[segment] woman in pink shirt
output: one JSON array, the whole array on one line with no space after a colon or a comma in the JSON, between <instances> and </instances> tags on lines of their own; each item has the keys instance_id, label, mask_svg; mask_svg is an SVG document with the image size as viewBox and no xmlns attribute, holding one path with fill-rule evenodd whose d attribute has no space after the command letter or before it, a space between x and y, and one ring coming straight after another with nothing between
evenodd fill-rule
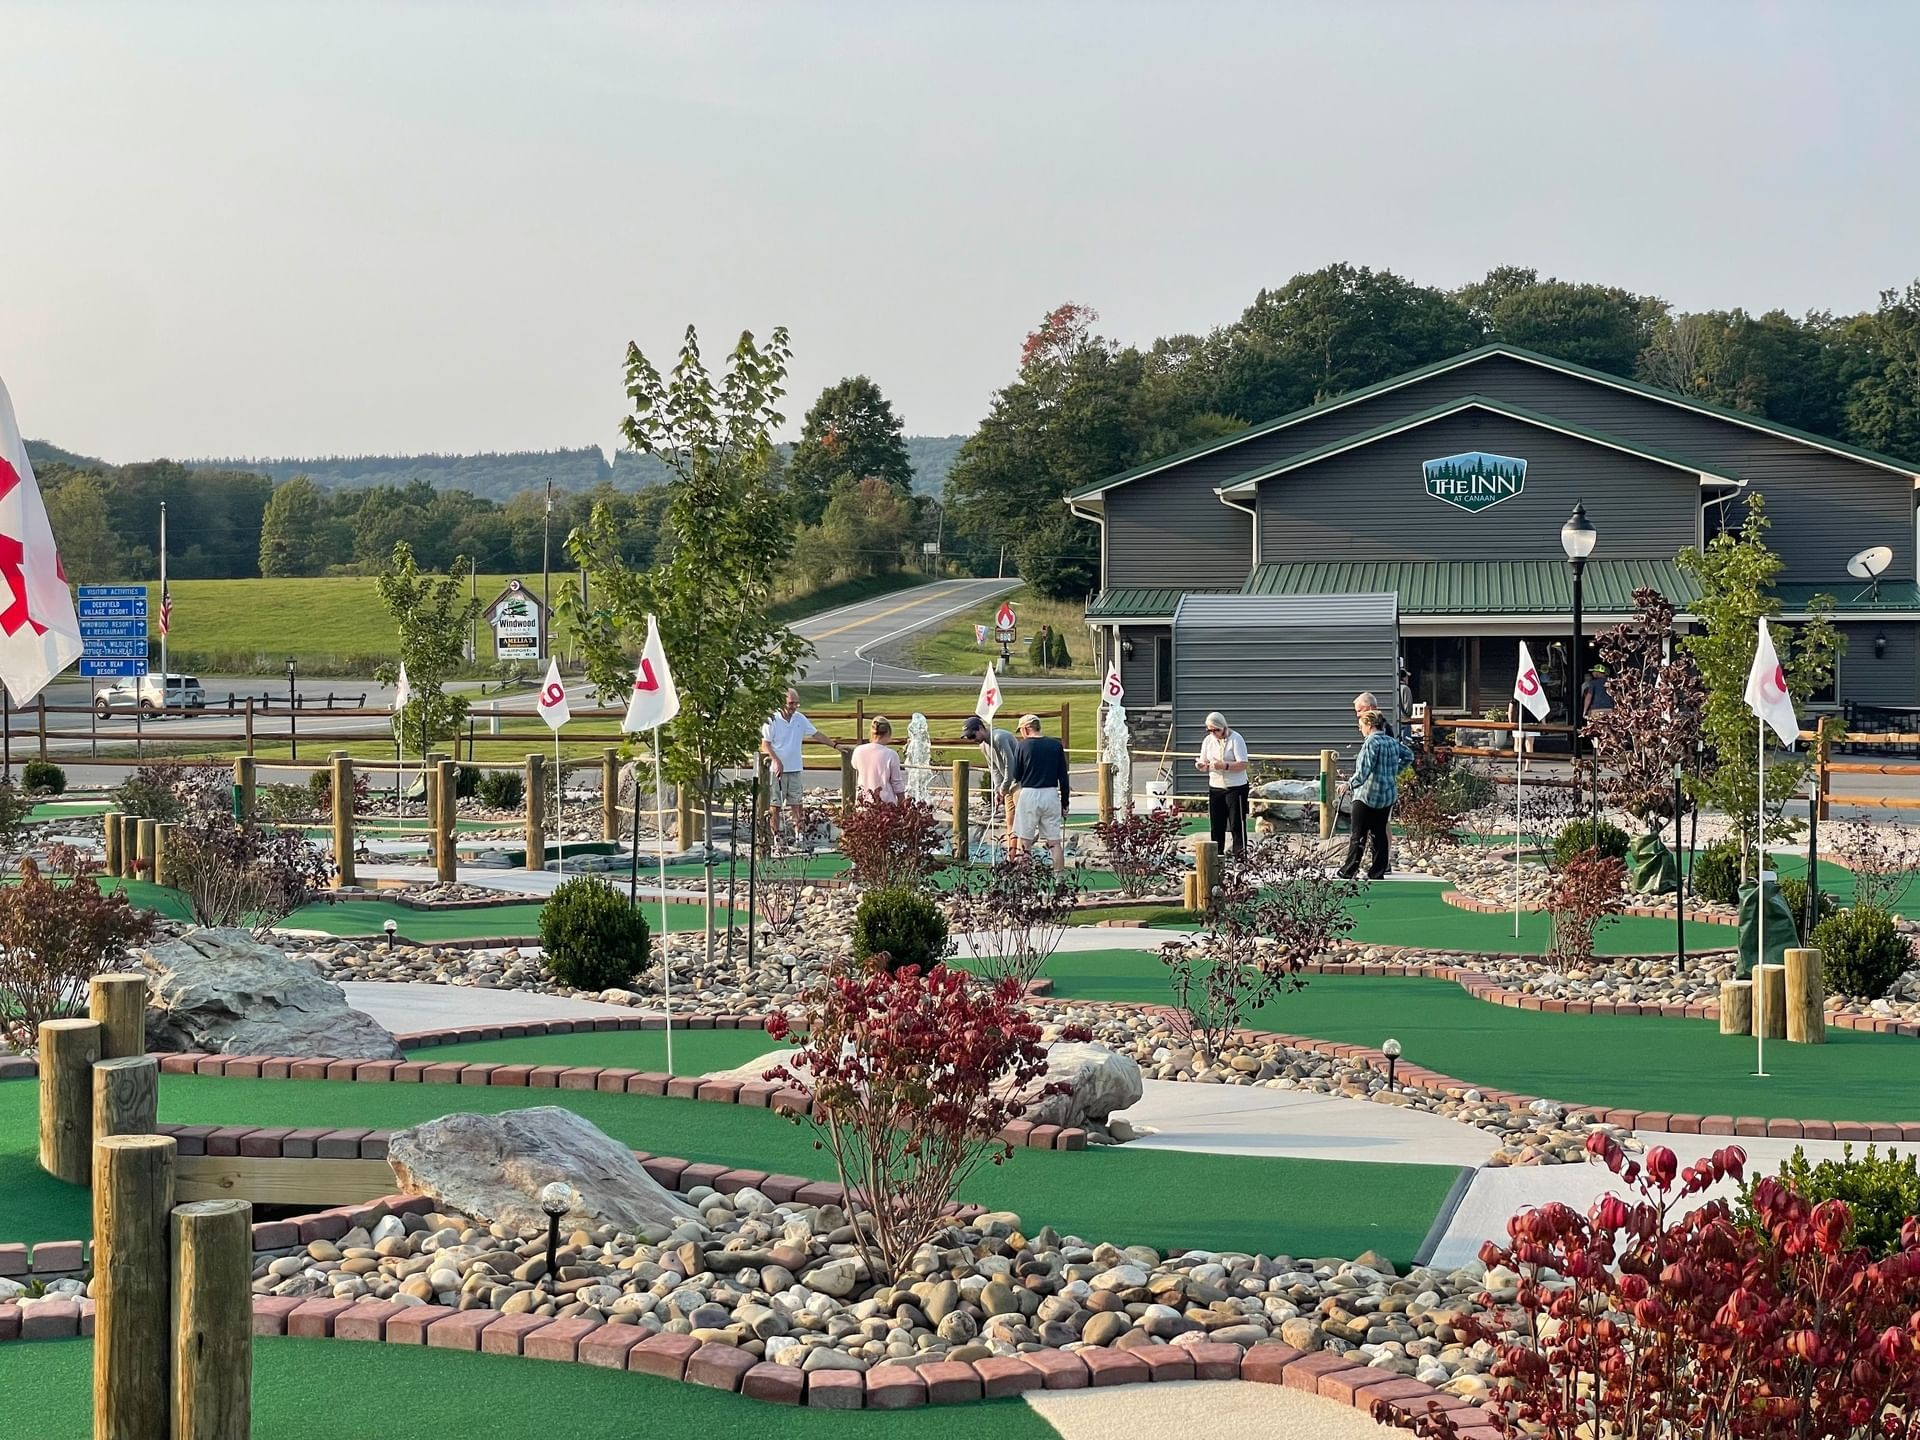
<instances>
[{"instance_id":1,"label":"woman in pink shirt","mask_svg":"<svg viewBox=\"0 0 1920 1440\"><path fill-rule=\"evenodd\" d=\"M871 739L854 749L851 758L856 773L858 793L862 798L871 797L887 803L897 801L906 791L904 772L899 756L887 742L892 733L890 721L884 717L876 717L871 724Z\"/></svg>"}]
</instances>

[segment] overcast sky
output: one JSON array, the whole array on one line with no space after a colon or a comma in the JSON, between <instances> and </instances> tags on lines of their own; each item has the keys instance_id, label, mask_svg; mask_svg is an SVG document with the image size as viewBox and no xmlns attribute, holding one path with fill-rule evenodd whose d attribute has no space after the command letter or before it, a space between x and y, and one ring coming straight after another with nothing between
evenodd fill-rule
<instances>
[{"instance_id":1,"label":"overcast sky","mask_svg":"<svg viewBox=\"0 0 1920 1440\"><path fill-rule=\"evenodd\" d=\"M0 366L27 434L116 461L169 456L485 450L613 442L624 407L619 364L629 338L663 364L690 320L717 359L742 327L790 326L795 349L789 431L821 386L851 372L873 375L914 434L969 431L1013 371L1022 334L1056 302L1092 304L1105 332L1133 342L1230 321L1260 287L1342 258L1450 287L1507 261L1659 295L1680 306L1855 310L1920 273L1918 7L1903 0L1784 4L1466 3L1179 3L577 4L0 3Z\"/></svg>"}]
</instances>

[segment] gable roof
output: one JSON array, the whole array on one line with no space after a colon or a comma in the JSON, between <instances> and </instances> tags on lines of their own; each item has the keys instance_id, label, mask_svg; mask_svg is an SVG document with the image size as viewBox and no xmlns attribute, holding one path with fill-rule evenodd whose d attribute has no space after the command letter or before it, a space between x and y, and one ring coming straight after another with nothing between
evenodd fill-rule
<instances>
[{"instance_id":1,"label":"gable roof","mask_svg":"<svg viewBox=\"0 0 1920 1440\"><path fill-rule=\"evenodd\" d=\"M1254 488L1258 482L1464 411L1476 409L1494 413L1693 474L1732 485L1745 484L1740 478L1701 462L1480 395L1466 395L1291 456L1280 458L1224 480L1215 490L1224 497L1232 492Z\"/></svg>"},{"instance_id":2,"label":"gable roof","mask_svg":"<svg viewBox=\"0 0 1920 1440\"><path fill-rule=\"evenodd\" d=\"M1463 352L1170 455L1164 456L1103 480L1088 483L1068 493L1067 501L1090 498L1110 489L1370 398L1493 356L1501 356L1573 376L1860 461L1920 480L1920 462L1904 460L1775 422L1512 345L1494 342Z\"/></svg>"}]
</instances>

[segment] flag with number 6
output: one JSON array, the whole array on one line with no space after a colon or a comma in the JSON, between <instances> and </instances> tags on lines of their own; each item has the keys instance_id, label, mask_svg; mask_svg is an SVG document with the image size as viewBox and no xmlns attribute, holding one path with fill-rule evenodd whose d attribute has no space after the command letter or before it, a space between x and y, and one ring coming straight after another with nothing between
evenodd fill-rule
<instances>
[{"instance_id":1,"label":"flag with number 6","mask_svg":"<svg viewBox=\"0 0 1920 1440\"><path fill-rule=\"evenodd\" d=\"M566 691L558 670L556 658L550 658L549 667L538 697L538 709L541 717L552 730L559 731L570 719L570 707Z\"/></svg>"}]
</instances>

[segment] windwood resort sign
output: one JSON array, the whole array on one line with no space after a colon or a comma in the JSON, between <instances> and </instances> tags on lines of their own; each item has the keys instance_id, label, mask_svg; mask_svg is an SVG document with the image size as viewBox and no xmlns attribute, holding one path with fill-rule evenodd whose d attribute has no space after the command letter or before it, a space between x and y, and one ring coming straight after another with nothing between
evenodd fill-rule
<instances>
[{"instance_id":1,"label":"windwood resort sign","mask_svg":"<svg viewBox=\"0 0 1920 1440\"><path fill-rule=\"evenodd\" d=\"M1482 452L1468 452L1423 462L1426 489L1430 496L1468 512L1478 512L1524 492L1527 460Z\"/></svg>"}]
</instances>

